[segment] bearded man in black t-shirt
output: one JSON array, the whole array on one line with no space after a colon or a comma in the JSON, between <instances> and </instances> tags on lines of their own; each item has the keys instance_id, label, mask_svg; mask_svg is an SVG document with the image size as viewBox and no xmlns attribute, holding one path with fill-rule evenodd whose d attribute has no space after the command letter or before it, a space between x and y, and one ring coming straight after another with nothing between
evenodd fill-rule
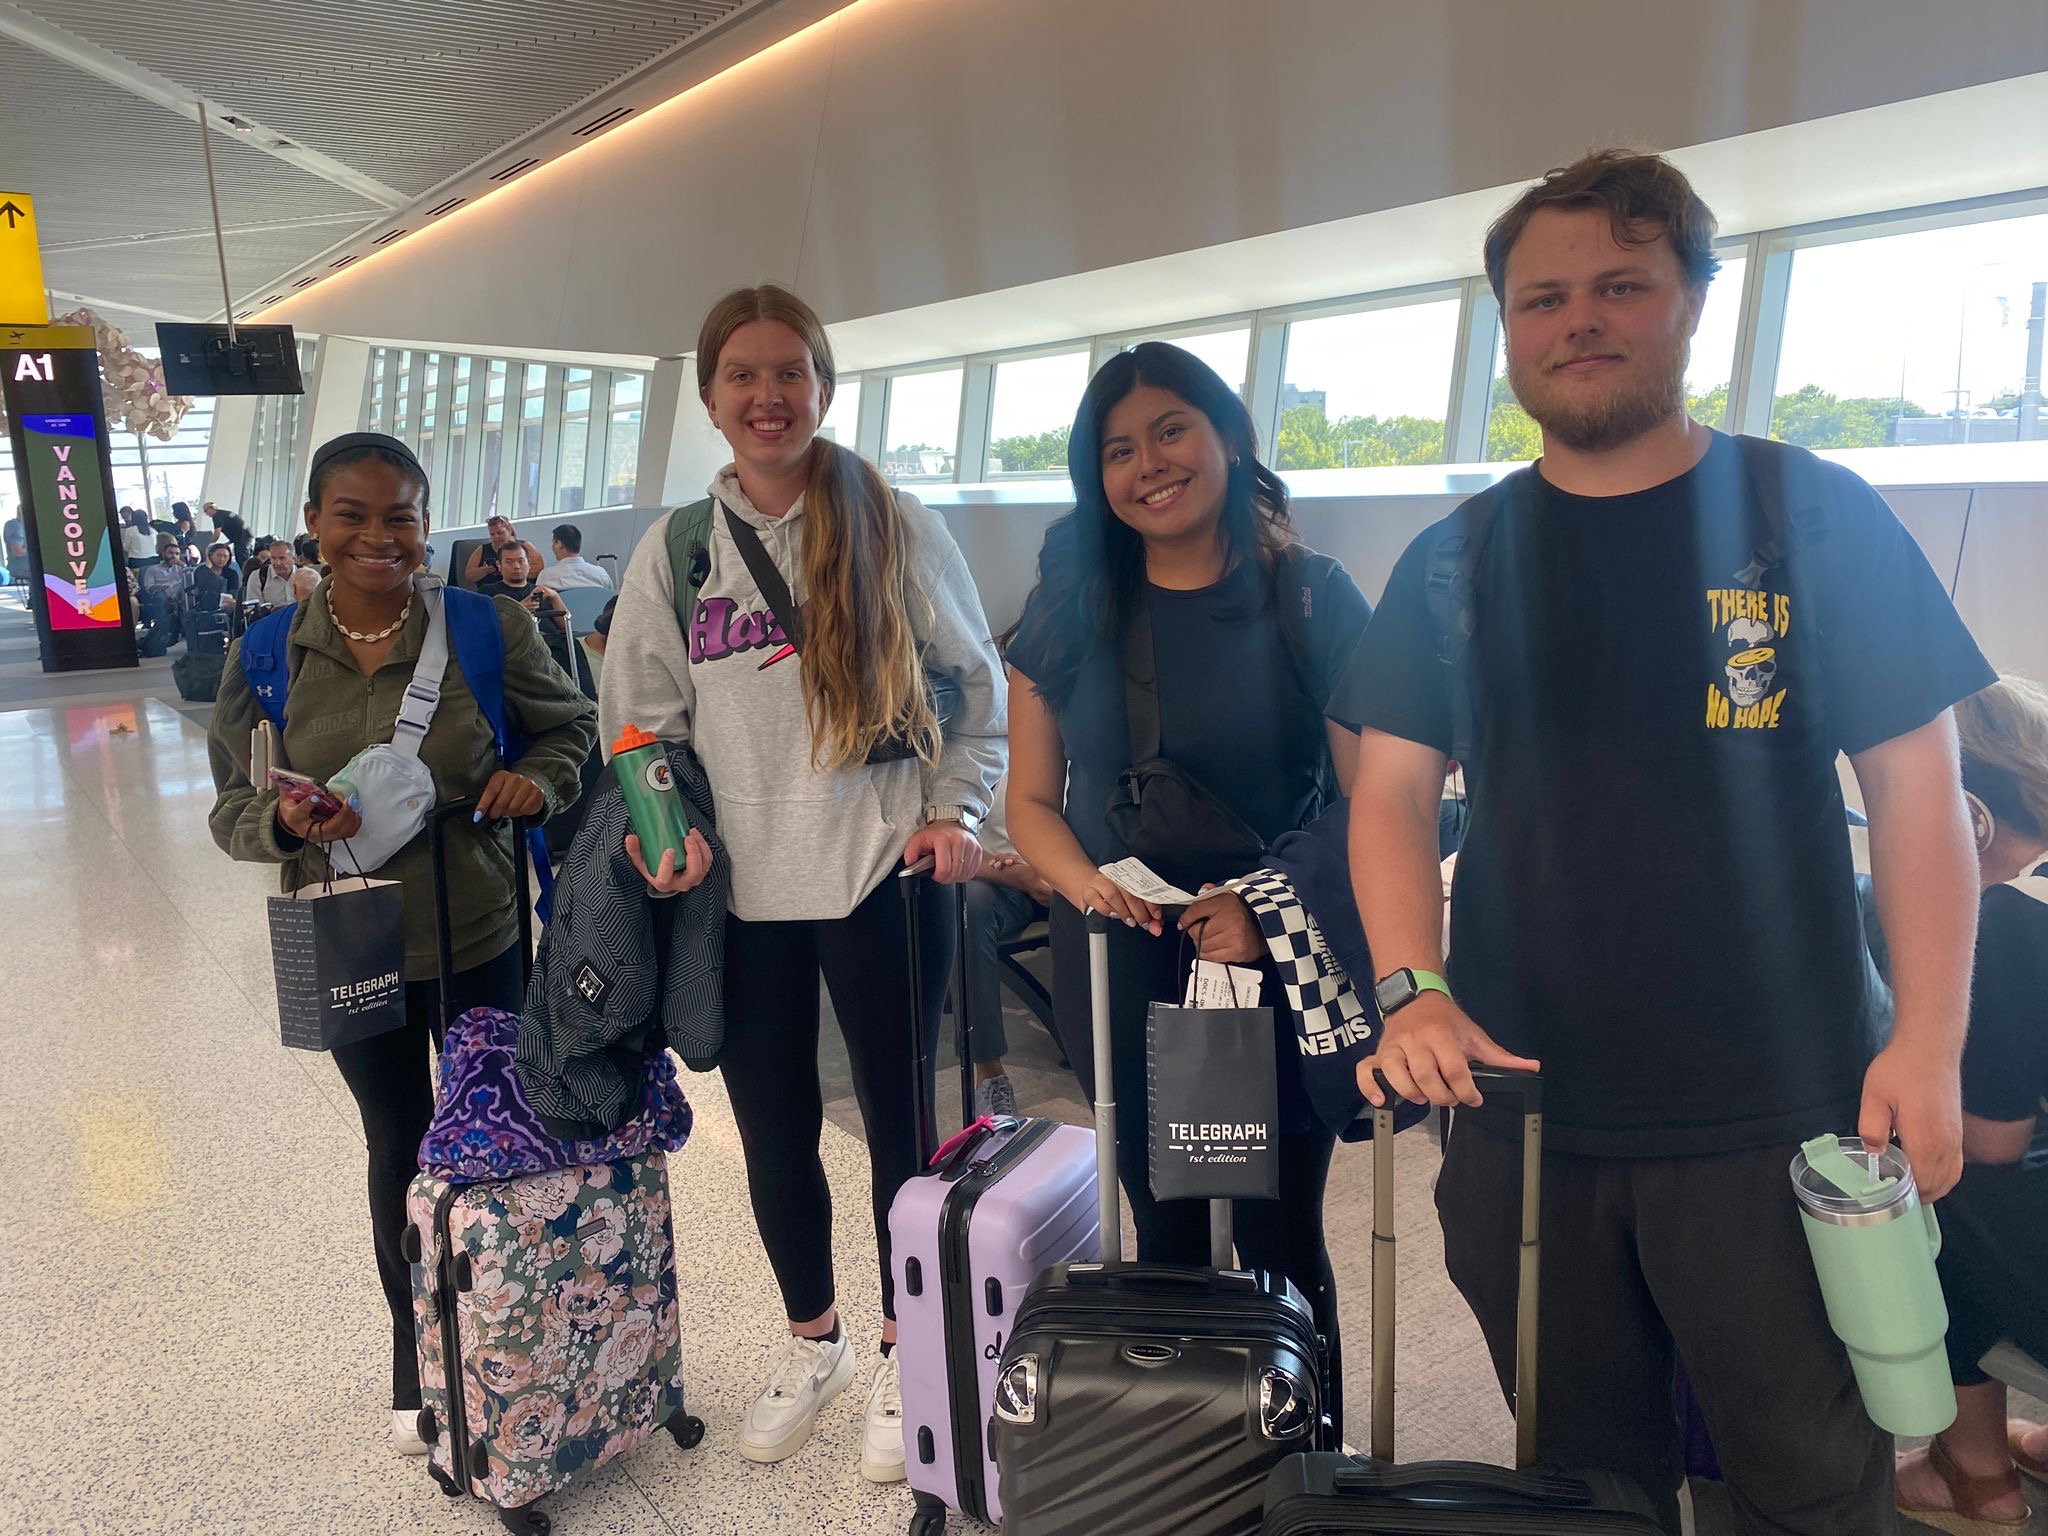
<instances>
[{"instance_id":1,"label":"bearded man in black t-shirt","mask_svg":"<svg viewBox=\"0 0 2048 1536\"><path fill-rule=\"evenodd\" d=\"M1467 1063L1542 1070L1546 1081L1538 1455L1545 1461L1613 1468L1641 1480L1677 1533L1681 1461L1672 1390L1676 1355L1692 1377L1744 1532L1870 1533L1894 1528L1891 1442L1866 1417L1844 1350L1830 1332L1786 1172L1799 1141L1828 1130L1902 1142L1925 1199L1946 1193L1961 1170L1959 1065L1969 986L1975 866L1949 706L1993 679L1915 543L1867 484L1794 448L1732 440L1689 419L1682 378L1713 271L1713 217L1677 170L1657 158L1608 152L1549 174L1489 231L1485 263L1504 315L1510 384L1543 431L1543 458L1416 540L1399 562L1329 713L1363 732L1350 824L1353 877L1387 1012L1378 1051L1359 1068L1363 1093L1461 1107L1437 1190L1449 1271L1477 1314L1506 1387L1513 1372L1519 1147L1482 1104ZM1893 943L1896 1026L1880 1050L1881 1015L1858 916L1837 756L1848 753L1870 815L1877 900ZM1447 757L1463 740L1472 815L1453 886L1450 978L1444 971L1436 822ZM1470 642L1458 667L1443 661L1446 562L1469 577Z\"/></svg>"}]
</instances>

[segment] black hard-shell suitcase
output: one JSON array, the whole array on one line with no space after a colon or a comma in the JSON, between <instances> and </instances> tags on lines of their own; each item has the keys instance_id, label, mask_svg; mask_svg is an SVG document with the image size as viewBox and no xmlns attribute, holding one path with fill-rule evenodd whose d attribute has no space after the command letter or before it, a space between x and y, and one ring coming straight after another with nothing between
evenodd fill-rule
<instances>
[{"instance_id":1,"label":"black hard-shell suitcase","mask_svg":"<svg viewBox=\"0 0 2048 1536\"><path fill-rule=\"evenodd\" d=\"M1394 1459L1395 1256L1392 1104L1373 1113L1372 1455L1308 1454L1291 1457L1273 1469L1266 1490L1263 1536L1429 1536L1433 1533L1490 1536L1659 1536L1663 1531L1644 1492L1624 1476L1596 1470L1566 1470L1534 1465L1537 1405L1535 1372L1540 1259L1541 1079L1536 1074L1474 1066L1471 1074L1487 1095L1518 1100L1522 1111L1524 1172L1522 1194L1515 1395L1517 1471L1459 1460L1397 1464Z\"/></svg>"},{"instance_id":2,"label":"black hard-shell suitcase","mask_svg":"<svg viewBox=\"0 0 2048 1536\"><path fill-rule=\"evenodd\" d=\"M1099 1263L1057 1265L1045 1272L1021 1303L999 1366L993 1431L1006 1536L1247 1536L1258 1531L1268 1473L1281 1458L1326 1444L1324 1351L1306 1300L1284 1277L1231 1269L1228 1205L1212 1204L1212 1269L1121 1262L1115 1158L1115 1102L1109 1055L1107 919L1088 915L1096 1085L1097 1178L1103 1257Z\"/></svg>"}]
</instances>

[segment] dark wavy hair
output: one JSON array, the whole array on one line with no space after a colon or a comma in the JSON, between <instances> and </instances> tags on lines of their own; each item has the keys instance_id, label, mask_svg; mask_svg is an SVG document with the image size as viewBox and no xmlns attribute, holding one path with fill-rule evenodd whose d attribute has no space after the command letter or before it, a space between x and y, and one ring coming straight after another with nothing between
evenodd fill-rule
<instances>
[{"instance_id":1,"label":"dark wavy hair","mask_svg":"<svg viewBox=\"0 0 2048 1536\"><path fill-rule=\"evenodd\" d=\"M1177 396L1205 416L1221 438L1231 461L1219 530L1226 573L1256 562L1261 603L1277 615L1291 647L1299 648L1299 616L1280 598L1285 577L1281 555L1294 542L1287 489L1278 475L1259 460L1252 417L1236 391L1196 355L1165 342L1147 342L1109 359L1090 381L1078 408L1067 452L1076 508L1049 527L1039 560L1039 580L1014 634L1027 653L1041 658L1034 691L1058 714L1071 696L1082 664L1097 644L1120 635L1145 574L1143 537L1114 515L1102 483L1103 426L1112 408L1140 387L1157 387Z\"/></svg>"}]
</instances>

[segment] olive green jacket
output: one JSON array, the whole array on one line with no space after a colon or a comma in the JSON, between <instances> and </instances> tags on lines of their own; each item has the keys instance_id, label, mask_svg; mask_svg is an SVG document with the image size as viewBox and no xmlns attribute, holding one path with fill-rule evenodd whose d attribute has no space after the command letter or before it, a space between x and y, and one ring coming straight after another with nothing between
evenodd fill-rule
<instances>
[{"instance_id":1,"label":"olive green jacket","mask_svg":"<svg viewBox=\"0 0 2048 1536\"><path fill-rule=\"evenodd\" d=\"M417 603L381 667L367 678L358 670L330 615L326 580L297 607L286 646L290 689L280 765L326 782L364 747L389 740L425 636L425 605ZM525 742L524 755L508 767L540 786L550 815L576 799L581 766L596 744L595 708L552 660L529 614L508 600L498 600L507 716ZM287 892L321 881L328 869L325 853L285 832L276 822L277 791L249 782L252 729L264 718L241 670L238 641L225 666L209 733L209 760L219 796L208 820L216 843L234 859L282 864L280 889ZM517 939L512 832L457 819L447 829L448 902L455 969L466 970L496 957ZM439 706L418 755L433 775L441 803L479 794L497 769L492 734L451 653ZM430 849L422 833L371 875L403 885L406 911L406 980L432 980L438 972Z\"/></svg>"}]
</instances>

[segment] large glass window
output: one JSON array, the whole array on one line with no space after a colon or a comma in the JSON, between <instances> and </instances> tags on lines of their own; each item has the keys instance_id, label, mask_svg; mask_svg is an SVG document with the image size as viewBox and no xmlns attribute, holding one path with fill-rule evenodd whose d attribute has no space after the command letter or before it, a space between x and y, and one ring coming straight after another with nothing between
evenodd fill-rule
<instances>
[{"instance_id":1,"label":"large glass window","mask_svg":"<svg viewBox=\"0 0 2048 1536\"><path fill-rule=\"evenodd\" d=\"M1067 473L1068 445L1076 407L1089 378L1089 353L1085 350L1005 362L995 366L989 432L987 474L991 479Z\"/></svg>"},{"instance_id":2,"label":"large glass window","mask_svg":"<svg viewBox=\"0 0 2048 1536\"><path fill-rule=\"evenodd\" d=\"M480 490L475 520L481 522L498 513L502 475L504 430L509 365L505 360L493 359L486 364L483 432L480 445Z\"/></svg>"},{"instance_id":3,"label":"large glass window","mask_svg":"<svg viewBox=\"0 0 2048 1536\"><path fill-rule=\"evenodd\" d=\"M1772 411L1772 436L1811 448L1856 448L1947 443L1990 443L2048 436L2039 406L2025 399L2030 324L2038 327L2048 286L2048 213L1797 249L1793 254Z\"/></svg>"},{"instance_id":4,"label":"large glass window","mask_svg":"<svg viewBox=\"0 0 2048 1536\"><path fill-rule=\"evenodd\" d=\"M956 366L936 371L895 376L888 381L882 471L891 482L941 481L954 479L964 370Z\"/></svg>"},{"instance_id":5,"label":"large glass window","mask_svg":"<svg viewBox=\"0 0 2048 1536\"><path fill-rule=\"evenodd\" d=\"M1247 383L1251 333L1248 326L1186 335L1165 335L1158 338L1192 353L1206 363L1243 396ZM1126 351L1150 337L1138 337L1126 341L1123 345Z\"/></svg>"},{"instance_id":6,"label":"large glass window","mask_svg":"<svg viewBox=\"0 0 2048 1536\"><path fill-rule=\"evenodd\" d=\"M592 369L572 367L567 369L564 386L560 446L557 454L555 510L564 514L581 510L585 502L592 391Z\"/></svg>"},{"instance_id":7,"label":"large glass window","mask_svg":"<svg viewBox=\"0 0 2048 1536\"><path fill-rule=\"evenodd\" d=\"M523 380L520 405L519 448L517 463L517 492L515 517L535 516L540 506L540 474L544 429L543 419L547 368L544 364L530 363L523 365Z\"/></svg>"},{"instance_id":8,"label":"large glass window","mask_svg":"<svg viewBox=\"0 0 2048 1536\"><path fill-rule=\"evenodd\" d=\"M848 449L856 448L862 386L858 375L838 380L830 406L820 425L819 434Z\"/></svg>"},{"instance_id":9,"label":"large glass window","mask_svg":"<svg viewBox=\"0 0 2048 1536\"><path fill-rule=\"evenodd\" d=\"M637 467L642 429L646 378L641 374L620 372L612 375L611 404L607 431L602 505L631 505L637 492Z\"/></svg>"},{"instance_id":10,"label":"large glass window","mask_svg":"<svg viewBox=\"0 0 2048 1536\"><path fill-rule=\"evenodd\" d=\"M1294 470L1441 463L1461 301L1451 298L1296 321L1288 325L1279 428L1273 458L1277 469Z\"/></svg>"}]
</instances>

